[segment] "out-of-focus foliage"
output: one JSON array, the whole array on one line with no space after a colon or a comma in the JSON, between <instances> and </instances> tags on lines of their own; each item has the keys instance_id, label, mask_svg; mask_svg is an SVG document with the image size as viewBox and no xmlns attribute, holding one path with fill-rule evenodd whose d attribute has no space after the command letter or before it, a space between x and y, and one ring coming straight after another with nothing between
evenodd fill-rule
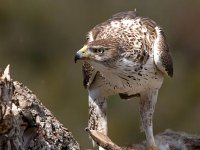
<instances>
[{"instance_id":1,"label":"out-of-focus foliage","mask_svg":"<svg viewBox=\"0 0 200 150\"><path fill-rule=\"evenodd\" d=\"M85 33L97 24L105 20L113 14L117 12L137 9L138 13L143 16L147 16L157 21L159 25L163 27L167 37L174 60L174 67L175 73L172 79L166 78L159 95L154 121L155 134L168 128L179 131L183 131L195 134L200 134L200 95L200 37L200 0L189 1L177 0L170 0L166 1L154 0L149 1L141 0L65 0L21 0L19 1L5 0L0 2L0 67L2 68L11 63L12 78L25 84L36 93L42 101L54 114L74 135L81 144L83 149L92 147L84 128L87 126L88 113L87 92L82 85L82 80L81 63L74 65L74 53L81 48L85 41ZM140 133L139 125L140 126L138 106L138 99L129 101L121 101L117 95L108 99L108 108L109 136L118 144L125 145L140 141L144 139L144 134Z\"/></svg>"}]
</instances>

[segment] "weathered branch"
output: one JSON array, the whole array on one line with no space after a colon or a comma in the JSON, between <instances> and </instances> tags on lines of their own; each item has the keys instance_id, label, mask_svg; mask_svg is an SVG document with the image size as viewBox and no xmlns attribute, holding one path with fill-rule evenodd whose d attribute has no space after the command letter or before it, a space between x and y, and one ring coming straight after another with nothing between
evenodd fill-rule
<instances>
[{"instance_id":1,"label":"weathered branch","mask_svg":"<svg viewBox=\"0 0 200 150\"><path fill-rule=\"evenodd\" d=\"M120 147L111 141L109 137L95 130L89 130L87 127L86 130L89 134L90 136L97 144L98 145L108 150L121 150L121 147Z\"/></svg>"},{"instance_id":2,"label":"weathered branch","mask_svg":"<svg viewBox=\"0 0 200 150\"><path fill-rule=\"evenodd\" d=\"M9 150L13 149L20 150L28 149L35 150L41 149L45 150L52 149L63 149L76 150L80 149L79 145L73 137L71 132L70 132L58 121L56 119L47 108L45 108L36 96L26 87L22 84L16 81L13 82L10 77L9 70L9 65L5 70L0 77L0 150Z\"/></svg>"},{"instance_id":3,"label":"weathered branch","mask_svg":"<svg viewBox=\"0 0 200 150\"><path fill-rule=\"evenodd\" d=\"M186 133L179 132L175 132L170 130L167 130L155 136L155 140L158 148L160 150L200 150L200 136L186 134ZM147 143L143 142L140 144L135 144L131 146L127 147L122 147L118 146L110 140L110 138L106 136L99 132L92 130L88 130L87 128L87 130L89 134L96 143L102 147L108 150L146 150L146 144Z\"/></svg>"}]
</instances>

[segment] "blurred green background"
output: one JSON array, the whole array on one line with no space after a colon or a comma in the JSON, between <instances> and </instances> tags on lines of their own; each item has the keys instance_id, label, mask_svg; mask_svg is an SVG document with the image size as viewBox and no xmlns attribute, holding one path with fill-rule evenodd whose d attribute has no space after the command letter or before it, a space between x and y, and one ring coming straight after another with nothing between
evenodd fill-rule
<instances>
[{"instance_id":1,"label":"blurred green background","mask_svg":"<svg viewBox=\"0 0 200 150\"><path fill-rule=\"evenodd\" d=\"M91 143L84 129L87 127L88 113L87 92L82 85L82 78L81 63L75 64L74 59L75 52L82 47L85 41L85 35L92 27L108 18L113 14L117 12L137 9L140 16L147 16L155 20L158 24L164 28L173 57L175 74L172 79L166 78L162 88L160 91L154 119L154 126L155 134L163 131L168 128L178 131L183 131L194 134L200 134L200 36L200 0L170 0L166 1L154 0L84 0L21 0L17 1L7 0L0 2L0 67L4 68L7 64L11 64L11 74L12 78L21 82L28 86L38 97L67 128L72 132L76 139L80 142L82 149L91 148ZM145 139L144 134L140 132L140 127L138 103L138 99L127 101L120 100L118 96L113 96L108 101L108 107L109 135L113 141L121 145L128 145L132 143L136 143Z\"/></svg>"}]
</instances>

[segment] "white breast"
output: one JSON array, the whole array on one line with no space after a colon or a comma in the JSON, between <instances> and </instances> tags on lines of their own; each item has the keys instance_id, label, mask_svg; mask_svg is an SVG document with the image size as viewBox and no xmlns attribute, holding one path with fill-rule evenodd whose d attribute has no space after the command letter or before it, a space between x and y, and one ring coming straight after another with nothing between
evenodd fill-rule
<instances>
[{"instance_id":1,"label":"white breast","mask_svg":"<svg viewBox=\"0 0 200 150\"><path fill-rule=\"evenodd\" d=\"M153 61L153 57L150 57L146 63L146 64L142 65L139 63L134 62L124 58L116 63L116 68L109 68L104 66L97 63L92 63L98 71L102 74L102 78L101 85L105 85L105 89L109 91L108 95L112 95L120 93L125 93L129 95L131 95L139 93L144 90L144 89L153 87L156 88L160 88L162 84L163 80L163 74L159 71L157 69Z\"/></svg>"},{"instance_id":2,"label":"white breast","mask_svg":"<svg viewBox=\"0 0 200 150\"><path fill-rule=\"evenodd\" d=\"M134 62L126 59L127 58L123 58L123 60L119 60L115 65L119 67L116 69L114 69L109 72L109 74L107 73L106 72L105 76L106 80L112 84L115 91L115 92L120 93L126 93L130 95L134 94L139 93L144 89L153 87L158 88L162 85L163 79L163 74L157 70L157 69L154 64L153 59L153 57L150 57L146 63L147 64L142 65L139 63ZM107 77L106 74L108 75Z\"/></svg>"}]
</instances>

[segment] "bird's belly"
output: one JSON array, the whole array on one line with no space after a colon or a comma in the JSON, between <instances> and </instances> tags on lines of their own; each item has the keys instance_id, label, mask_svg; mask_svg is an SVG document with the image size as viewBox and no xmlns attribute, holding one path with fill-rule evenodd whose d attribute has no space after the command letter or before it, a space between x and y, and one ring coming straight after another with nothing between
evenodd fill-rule
<instances>
[{"instance_id":1,"label":"bird's belly","mask_svg":"<svg viewBox=\"0 0 200 150\"><path fill-rule=\"evenodd\" d=\"M161 85L163 81L163 75L158 72L154 69L150 70L143 70L139 72L128 72L128 71L117 73L112 73L108 75L106 75L105 82L110 92L110 95L114 95L120 93L125 93L129 95L137 94L140 93L146 89L151 87L160 88Z\"/></svg>"}]
</instances>

